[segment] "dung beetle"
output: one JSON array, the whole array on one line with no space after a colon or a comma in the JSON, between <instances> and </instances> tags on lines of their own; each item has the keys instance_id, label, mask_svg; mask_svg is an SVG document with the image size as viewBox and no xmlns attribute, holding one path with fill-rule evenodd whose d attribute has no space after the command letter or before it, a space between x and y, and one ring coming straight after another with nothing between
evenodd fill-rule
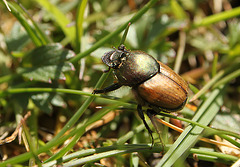
<instances>
[{"instance_id":1,"label":"dung beetle","mask_svg":"<svg viewBox=\"0 0 240 167\"><path fill-rule=\"evenodd\" d=\"M122 43L118 48L113 51L109 51L102 56L102 61L110 68L104 72L108 72L112 68L114 69L114 73L118 81L118 82L111 85L105 88L98 90L93 91L94 94L101 93L106 93L117 89L123 86L128 86L132 87L132 91L138 103L137 109L139 115L152 138L152 143L153 141L152 132L145 120L144 115L142 110L142 106L148 106L150 109L147 110L147 115L151 114L156 115L161 110L167 112L171 112L181 110L184 106L187 100L188 96L188 84L177 74L170 68L166 65L157 60L150 55L141 51L128 51Z\"/></svg>"}]
</instances>

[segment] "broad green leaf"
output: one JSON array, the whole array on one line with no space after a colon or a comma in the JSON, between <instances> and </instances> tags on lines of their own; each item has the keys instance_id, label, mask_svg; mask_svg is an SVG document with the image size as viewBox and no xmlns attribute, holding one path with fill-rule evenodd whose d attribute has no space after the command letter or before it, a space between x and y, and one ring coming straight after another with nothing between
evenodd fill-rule
<instances>
[{"instance_id":1,"label":"broad green leaf","mask_svg":"<svg viewBox=\"0 0 240 167\"><path fill-rule=\"evenodd\" d=\"M51 114L53 110L52 109L52 105L50 104L52 104L59 107L65 107L66 105L66 104L63 100L60 95L55 94L51 93L47 93L48 92L44 93L41 93L34 95L31 96L31 98L36 106L42 110L43 111L49 114Z\"/></svg>"},{"instance_id":2,"label":"broad green leaf","mask_svg":"<svg viewBox=\"0 0 240 167\"><path fill-rule=\"evenodd\" d=\"M239 116L239 114L237 109L236 108L234 112L234 109L232 109L231 113L227 112L223 112L217 115L212 123L211 123L213 127L219 129L229 131L231 131L239 134L240 130L239 119L240 121Z\"/></svg>"},{"instance_id":3,"label":"broad green leaf","mask_svg":"<svg viewBox=\"0 0 240 167\"><path fill-rule=\"evenodd\" d=\"M40 94L34 95L31 97L35 105L43 111L49 114L52 112L52 105L51 107L50 102L53 98L53 93L52 95L48 93L44 93Z\"/></svg>"},{"instance_id":4,"label":"broad green leaf","mask_svg":"<svg viewBox=\"0 0 240 167\"><path fill-rule=\"evenodd\" d=\"M65 80L65 77L63 73L61 72L64 72L72 70L72 65L68 62L65 63L56 65L52 65L28 68L19 68L18 71L20 74L21 72L23 76L31 80L34 80L47 82L51 83L51 80L54 79L56 80L59 79Z\"/></svg>"},{"instance_id":5,"label":"broad green leaf","mask_svg":"<svg viewBox=\"0 0 240 167\"><path fill-rule=\"evenodd\" d=\"M7 36L5 42L6 40L7 47L9 52L17 51L21 51L26 44L31 40L28 39L30 39L28 35L24 29L22 29L21 24L20 26L19 22L15 22L13 27L9 36Z\"/></svg>"},{"instance_id":6,"label":"broad green leaf","mask_svg":"<svg viewBox=\"0 0 240 167\"><path fill-rule=\"evenodd\" d=\"M28 54L28 55L24 57L22 62L23 66L22 68L18 68L18 72L24 76L25 77L30 79L31 80L35 80L47 82L51 82L52 79L65 79L63 72L74 70L74 66L69 62L66 60L74 56L74 54L72 51L65 49L59 44L51 44L49 45L43 46L35 49Z\"/></svg>"},{"instance_id":7,"label":"broad green leaf","mask_svg":"<svg viewBox=\"0 0 240 167\"><path fill-rule=\"evenodd\" d=\"M64 49L63 46L57 43L53 44L47 45L40 47L39 47L33 50L28 54L24 58L22 62L25 64L28 63L33 67L38 66L49 65L53 65L64 62L64 61L73 57L74 57L75 53L70 50Z\"/></svg>"}]
</instances>

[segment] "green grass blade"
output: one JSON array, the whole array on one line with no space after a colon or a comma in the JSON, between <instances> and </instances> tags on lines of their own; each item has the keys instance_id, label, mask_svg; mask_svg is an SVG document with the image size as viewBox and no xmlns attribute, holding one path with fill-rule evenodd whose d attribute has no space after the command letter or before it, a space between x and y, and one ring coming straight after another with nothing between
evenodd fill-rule
<instances>
[{"instance_id":1,"label":"green grass blade","mask_svg":"<svg viewBox=\"0 0 240 167\"><path fill-rule=\"evenodd\" d=\"M19 5L14 2L8 2L10 9L11 7L11 12L18 20L25 29L35 45L37 46L41 46L46 44L49 42L47 41L46 40L46 36L41 32L39 27L36 27L36 23L34 23L32 19L29 20L26 16L27 15L24 10L21 9ZM29 22L30 21L30 24Z\"/></svg>"},{"instance_id":2,"label":"green grass blade","mask_svg":"<svg viewBox=\"0 0 240 167\"><path fill-rule=\"evenodd\" d=\"M62 159L57 161L58 160L56 160L43 164L44 167L49 167L57 164L58 163L64 163L62 164L66 166L69 165L78 165L97 161L100 159L115 156L121 154L137 152L152 152L152 153L156 152L157 153L160 149L161 151L161 146L155 146L151 149L150 150L150 145L142 144L127 144L119 146L115 145L106 147L103 147L92 149L81 150L62 157ZM190 153L192 154L196 154L199 156L199 160L203 160L215 162L220 161L228 164L232 164L234 162L238 160L238 157L221 153L199 149L190 149ZM168 148L172 145L166 145L166 148Z\"/></svg>"},{"instance_id":3,"label":"green grass blade","mask_svg":"<svg viewBox=\"0 0 240 167\"><path fill-rule=\"evenodd\" d=\"M237 8L234 8L230 10L225 11L220 13L209 16L193 24L193 27L196 28L201 26L205 26L216 23L220 21L226 20L232 18L236 17L240 15L240 7L235 7Z\"/></svg>"},{"instance_id":4,"label":"green grass blade","mask_svg":"<svg viewBox=\"0 0 240 167\"><path fill-rule=\"evenodd\" d=\"M66 154L78 141L80 138L86 131L87 126L88 126L95 122L99 120L105 115L109 112L111 111L119 105L117 102L115 105L105 108L100 111L99 111L95 114L82 125L82 123L79 123L77 126L79 130L77 130L76 134L74 136L66 146L57 153L55 154L47 160L45 161L48 162L49 162L56 159L60 158Z\"/></svg>"},{"instance_id":5,"label":"green grass blade","mask_svg":"<svg viewBox=\"0 0 240 167\"><path fill-rule=\"evenodd\" d=\"M84 16L84 12L86 8L88 0L82 0L81 3L79 3L76 16L76 51L78 54L81 50L81 39L83 35L83 28Z\"/></svg>"},{"instance_id":6,"label":"green grass blade","mask_svg":"<svg viewBox=\"0 0 240 167\"><path fill-rule=\"evenodd\" d=\"M51 1L45 0L34 0L38 3L48 11L54 18L56 22L60 27L66 36L73 44L75 41L75 28L74 26L68 27L68 26L71 22L66 16L63 12L62 12L54 5L49 2Z\"/></svg>"},{"instance_id":7,"label":"green grass blade","mask_svg":"<svg viewBox=\"0 0 240 167\"><path fill-rule=\"evenodd\" d=\"M235 63L237 64L234 64L231 66L218 72L209 82L205 85L204 86L201 90L192 97L192 99L190 99L190 102L195 100L200 97L200 96L205 94L213 85L217 85L214 83L218 83L218 82L223 76L233 72L236 69L238 69L240 64L239 63Z\"/></svg>"},{"instance_id":8,"label":"green grass blade","mask_svg":"<svg viewBox=\"0 0 240 167\"><path fill-rule=\"evenodd\" d=\"M184 19L188 18L186 13L182 7L180 6L176 0L171 0L170 3L171 1L171 6L173 13L174 14L176 18L180 19Z\"/></svg>"},{"instance_id":9,"label":"green grass blade","mask_svg":"<svg viewBox=\"0 0 240 167\"><path fill-rule=\"evenodd\" d=\"M240 76L240 69L239 69L235 71L226 76L220 80L214 85L213 84L213 88L215 88L223 84L225 84L236 78Z\"/></svg>"},{"instance_id":10,"label":"green grass blade","mask_svg":"<svg viewBox=\"0 0 240 167\"><path fill-rule=\"evenodd\" d=\"M177 160L181 158L184 160L188 155L189 154L189 150L194 146L201 134L204 129L198 126L193 126L190 124L179 137L175 142L173 145L160 161L157 166L159 167L161 166L165 167L164 166L168 167L171 166L176 163ZM222 98L224 89L223 88L219 88L214 90L209 97L201 106L196 114L192 120L202 124L204 125L208 125L216 115L223 103L223 99Z\"/></svg>"},{"instance_id":11,"label":"green grass blade","mask_svg":"<svg viewBox=\"0 0 240 167\"><path fill-rule=\"evenodd\" d=\"M79 54L78 54L73 58L71 60L72 63L76 62L82 58L88 56L89 54L105 44L108 41L112 38L119 34L120 33L125 29L130 22L131 24L133 23L139 19L140 19L140 17L148 11L158 0L151 0L128 21L117 29L117 30L111 33L103 38L97 42L89 49Z\"/></svg>"}]
</instances>

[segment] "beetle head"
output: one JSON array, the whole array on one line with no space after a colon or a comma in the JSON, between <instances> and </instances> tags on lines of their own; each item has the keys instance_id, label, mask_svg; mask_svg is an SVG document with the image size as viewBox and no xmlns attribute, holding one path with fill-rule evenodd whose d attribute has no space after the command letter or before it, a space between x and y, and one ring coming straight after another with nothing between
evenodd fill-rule
<instances>
[{"instance_id":1,"label":"beetle head","mask_svg":"<svg viewBox=\"0 0 240 167\"><path fill-rule=\"evenodd\" d=\"M104 63L111 68L115 69L119 68L122 63L126 58L126 57L129 53L125 48L125 47L123 44L119 46L117 50L115 47L115 51L110 51L105 53L102 57L102 59L103 63Z\"/></svg>"}]
</instances>

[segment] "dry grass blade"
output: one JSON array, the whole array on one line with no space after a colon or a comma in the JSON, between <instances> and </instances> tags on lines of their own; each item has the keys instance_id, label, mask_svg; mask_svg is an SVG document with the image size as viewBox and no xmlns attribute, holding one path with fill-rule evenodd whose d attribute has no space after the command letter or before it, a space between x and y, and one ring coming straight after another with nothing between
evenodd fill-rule
<instances>
[{"instance_id":1,"label":"dry grass blade","mask_svg":"<svg viewBox=\"0 0 240 167\"><path fill-rule=\"evenodd\" d=\"M14 141L17 136L19 132L21 132L20 128L22 127L23 121L24 123L27 119L27 118L31 116L31 112L29 110L29 113L28 111L26 115L25 113L24 119L23 117L20 123L19 123L15 130L12 134L12 135L4 139L1 139L0 141L0 145L1 145L12 142L13 141ZM20 133L19 135L21 135Z\"/></svg>"}]
</instances>

